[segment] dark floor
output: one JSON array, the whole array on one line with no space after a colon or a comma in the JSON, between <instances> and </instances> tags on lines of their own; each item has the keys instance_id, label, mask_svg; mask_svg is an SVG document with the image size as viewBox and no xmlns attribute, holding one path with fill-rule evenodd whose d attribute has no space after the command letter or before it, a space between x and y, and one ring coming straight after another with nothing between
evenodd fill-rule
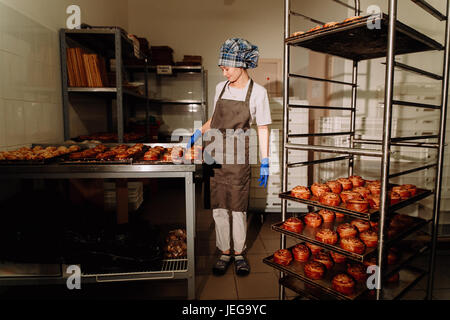
<instances>
[{"instance_id":1,"label":"dark floor","mask_svg":"<svg viewBox=\"0 0 450 320\"><path fill-rule=\"evenodd\" d=\"M196 298L200 300L277 300L279 289L278 280L279 272L261 261L275 252L280 247L280 238L278 233L271 230L271 224L280 221L280 214L266 214L263 219L260 213L248 213L248 246L247 256L252 270L250 275L246 277L238 277L231 267L224 276L218 277L212 274L211 268L217 256L218 252L215 246L215 237L214 224L210 210L203 209L202 188L197 186L196 197L197 203L196 222L196 244L195 253L196 275L195 279L196 293ZM82 289L72 293L63 286L52 286L0 287L0 298L36 298L40 299L57 298L103 299L107 298L130 299L187 299L187 282L183 280L159 280L157 281L139 281L123 283L82 284ZM184 185L182 180L169 185L161 182L146 187L146 201L142 210L149 220L155 223L166 223L176 225L183 223L184 201ZM438 250L437 257L435 283L433 295L434 299L450 299L450 250ZM425 297L427 282L425 277L402 298L410 300L421 299ZM419 256L412 265L427 269L428 255ZM286 289L286 299L292 299L297 296L293 291ZM297 241L287 238L287 246L294 245ZM169 194L166 190L171 190Z\"/></svg>"}]
</instances>

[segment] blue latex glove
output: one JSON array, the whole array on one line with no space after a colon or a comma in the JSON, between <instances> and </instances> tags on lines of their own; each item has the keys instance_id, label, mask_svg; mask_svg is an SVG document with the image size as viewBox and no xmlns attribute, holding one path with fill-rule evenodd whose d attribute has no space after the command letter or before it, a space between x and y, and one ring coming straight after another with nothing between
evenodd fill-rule
<instances>
[{"instance_id":1,"label":"blue latex glove","mask_svg":"<svg viewBox=\"0 0 450 320\"><path fill-rule=\"evenodd\" d=\"M269 174L269 160L268 158L264 158L261 160L260 175L260 179L258 179L258 182L260 182L259 186L264 186L264 188L266 188Z\"/></svg>"},{"instance_id":2,"label":"blue latex glove","mask_svg":"<svg viewBox=\"0 0 450 320\"><path fill-rule=\"evenodd\" d=\"M194 133L190 138L190 140L186 146L186 149L190 149L195 143L202 135L201 130L197 129Z\"/></svg>"}]
</instances>

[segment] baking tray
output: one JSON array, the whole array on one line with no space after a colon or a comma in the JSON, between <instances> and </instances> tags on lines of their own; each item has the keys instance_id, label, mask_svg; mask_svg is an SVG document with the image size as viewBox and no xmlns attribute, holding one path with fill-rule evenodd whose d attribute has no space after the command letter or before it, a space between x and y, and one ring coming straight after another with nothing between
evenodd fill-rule
<instances>
[{"instance_id":1,"label":"baking tray","mask_svg":"<svg viewBox=\"0 0 450 320\"><path fill-rule=\"evenodd\" d=\"M51 158L38 160L0 160L0 165L5 165L9 166L14 165L44 165L53 163L63 161L68 158L70 154L73 153L72 151L71 153L65 154L59 155ZM61 145L48 145L51 146L58 147Z\"/></svg>"},{"instance_id":2,"label":"baking tray","mask_svg":"<svg viewBox=\"0 0 450 320\"><path fill-rule=\"evenodd\" d=\"M291 191L286 192L278 194L280 198L294 201L306 204L310 206L318 207L320 208L338 212L343 213L350 216L364 220L371 221L375 221L379 219L379 210L375 209L371 209L366 213L362 213L346 209L343 203L336 207L322 204L318 201L317 197L313 196L309 200L301 199L291 196ZM417 192L416 195L406 200L402 200L395 204L389 206L389 211L394 211L402 208L423 199L432 194L432 191L424 189L417 188Z\"/></svg>"},{"instance_id":3,"label":"baking tray","mask_svg":"<svg viewBox=\"0 0 450 320\"><path fill-rule=\"evenodd\" d=\"M325 228L332 229L334 232L338 226L344 223L350 223L352 219L344 218L331 223L323 223L320 227L316 228L305 226L302 233L298 233L286 230L282 228L283 222L279 222L271 226L273 230L284 234L307 242L338 253L344 255L353 260L362 262L373 255L377 251L377 247L371 248L366 248L366 251L362 254L358 254L344 250L339 245L339 241L334 245L326 244L315 239L315 236L318 231ZM385 242L387 247L403 239L407 236L420 229L430 222L430 220L426 220L419 218L411 217L414 221L411 225L400 232L390 239ZM299 216L301 218L306 214L303 214Z\"/></svg>"},{"instance_id":4,"label":"baking tray","mask_svg":"<svg viewBox=\"0 0 450 320\"><path fill-rule=\"evenodd\" d=\"M323 279L317 280L309 279L304 273L304 263L293 260L288 266L283 266L274 262L273 259L273 255L263 259L264 263L304 282L307 284L314 286L328 294L333 296L341 300L353 300L370 297L367 293L369 291L365 283L356 282L355 291L352 295L347 296L334 290L331 285L331 281L334 276L340 273L346 273L347 263L335 264L334 267L329 271L328 271ZM416 278L410 277L410 272L405 274L404 270L413 269L412 267L403 265L408 262L418 254L423 252L423 248L419 246L420 249L411 246L404 249L399 257L399 262L393 265L387 266L384 276L385 280L396 271L400 271L400 279L399 283L393 284L386 283L384 286L385 289L400 291L399 289L404 288L411 284L411 282L417 280ZM293 246L287 249L292 251ZM414 272L415 277L419 275Z\"/></svg>"},{"instance_id":5,"label":"baking tray","mask_svg":"<svg viewBox=\"0 0 450 320\"><path fill-rule=\"evenodd\" d=\"M385 57L387 52L389 17L386 13L380 17L372 18L372 16L365 16L348 23L341 23L333 27L320 29L312 32L308 32L298 36L290 37L285 40L286 44L307 48L319 52L357 61ZM398 21L396 23L396 34L395 53L396 55L434 50L443 50L443 46L439 43L431 38ZM369 29L367 24L373 22L380 23L381 28L377 29Z\"/></svg>"},{"instance_id":6,"label":"baking tray","mask_svg":"<svg viewBox=\"0 0 450 320\"><path fill-rule=\"evenodd\" d=\"M146 151L147 151L148 147L144 145L142 152L139 153L131 158L122 160L102 160L94 158L88 158L73 160L69 160L71 159L61 162L60 163L60 164L65 165L112 165L116 164L121 165L130 165L133 163L133 159L136 158L141 158ZM109 148L113 147L112 145L108 145L102 144ZM131 144L130 146L131 146L135 144ZM115 144L118 145L122 145L120 144ZM107 149L105 152L108 151Z\"/></svg>"},{"instance_id":7,"label":"baking tray","mask_svg":"<svg viewBox=\"0 0 450 320\"><path fill-rule=\"evenodd\" d=\"M400 299L405 292L411 287L413 286L425 276L426 272L422 270L408 266L408 267L399 271L400 275L399 283L395 284L385 284L383 291L383 300L393 300ZM339 298L327 292L321 291L320 287L314 286L299 279L293 276L286 276L278 280L280 284L312 300L319 300L323 301L328 300L335 300ZM369 291L365 291L357 300L375 300L375 295L370 295Z\"/></svg>"}]
</instances>

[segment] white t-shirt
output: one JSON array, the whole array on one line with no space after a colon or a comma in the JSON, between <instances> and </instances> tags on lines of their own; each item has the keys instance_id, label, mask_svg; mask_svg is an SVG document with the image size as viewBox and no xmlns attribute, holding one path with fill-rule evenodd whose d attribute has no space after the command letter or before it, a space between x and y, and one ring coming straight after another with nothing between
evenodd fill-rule
<instances>
[{"instance_id":1,"label":"white t-shirt","mask_svg":"<svg viewBox=\"0 0 450 320\"><path fill-rule=\"evenodd\" d=\"M249 105L251 117L251 124L255 123L256 119L256 125L259 126L268 125L272 123L270 111L270 107L269 102L267 91L264 87L254 82L253 83L253 89L250 97L250 101ZM228 84L221 98L223 99L242 101L245 101L250 82L249 80L246 87L241 89L230 87ZM214 102L214 111L219 97L227 81L224 81L219 83L216 87Z\"/></svg>"}]
</instances>

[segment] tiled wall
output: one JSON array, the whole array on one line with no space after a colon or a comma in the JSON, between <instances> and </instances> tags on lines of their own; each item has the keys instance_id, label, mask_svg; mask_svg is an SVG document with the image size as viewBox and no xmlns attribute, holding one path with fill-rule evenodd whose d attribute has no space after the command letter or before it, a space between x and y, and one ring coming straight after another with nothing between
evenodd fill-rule
<instances>
[{"instance_id":1,"label":"tiled wall","mask_svg":"<svg viewBox=\"0 0 450 320\"><path fill-rule=\"evenodd\" d=\"M38 142L62 142L63 136L59 62L59 50L58 35L56 31L48 29L24 15L0 2L0 149L7 149Z\"/></svg>"}]
</instances>

